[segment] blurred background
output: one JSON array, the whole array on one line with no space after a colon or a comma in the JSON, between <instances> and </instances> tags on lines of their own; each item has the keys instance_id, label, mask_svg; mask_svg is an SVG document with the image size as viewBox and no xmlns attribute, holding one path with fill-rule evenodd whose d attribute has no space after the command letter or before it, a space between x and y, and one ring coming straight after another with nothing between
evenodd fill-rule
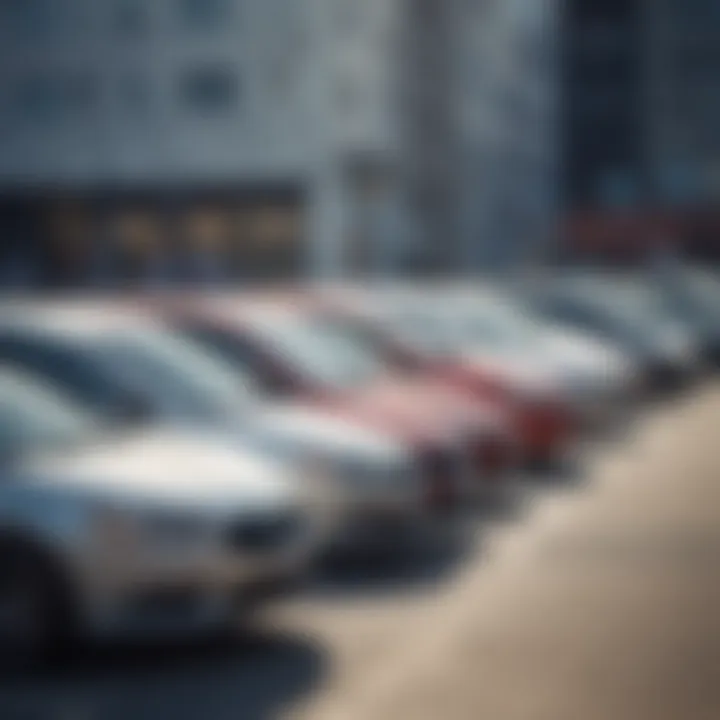
<instances>
[{"instance_id":1,"label":"blurred background","mask_svg":"<svg viewBox=\"0 0 720 720\"><path fill-rule=\"evenodd\" d=\"M718 178L717 114L718 8L713 0L547 0L521 1L345 0L154 0L4 0L0 6L0 227L3 276L7 284L61 285L270 278L333 277L367 273L478 271L540 257L556 261L601 254L615 261L629 261L660 244L703 259L716 257Z\"/></svg>"},{"instance_id":2,"label":"blurred background","mask_svg":"<svg viewBox=\"0 0 720 720\"><path fill-rule=\"evenodd\" d=\"M431 0L262 0L104 0L4 0L0 5L0 228L3 276L7 284L50 286L202 280L294 279L375 273L472 271L533 257L557 245L559 211L563 206L562 137L573 137L571 165L594 191L596 175L639 174L633 162L641 146L625 121L634 100L618 91L602 110L584 110L564 133L559 100L567 73L579 108L581 86L592 90L590 102L603 104L616 75L626 76L624 46L634 46L626 16L590 10L590 16L563 15L556 2L435 2ZM588 134L607 127L601 143L619 148L601 169L579 138ZM586 59L563 52L563 45L583 47L582 33L592 34L596 54Z\"/></svg>"},{"instance_id":3,"label":"blurred background","mask_svg":"<svg viewBox=\"0 0 720 720\"><path fill-rule=\"evenodd\" d=\"M0 718L107 720L306 717L312 720L426 718L513 720L717 720L720 658L720 504L717 435L720 398L720 0L0 0L0 670L23 675L17 686L0 675Z\"/></svg>"},{"instance_id":4,"label":"blurred background","mask_svg":"<svg viewBox=\"0 0 720 720\"><path fill-rule=\"evenodd\" d=\"M6 283L50 285L155 281L319 277L374 273L475 271L539 258L555 260L598 255L624 263L662 245L706 260L717 256L719 174L717 128L718 10L713 0L547 0L521 1L345 0L154 0L4 0L0 6L0 156L2 263Z\"/></svg>"}]
</instances>

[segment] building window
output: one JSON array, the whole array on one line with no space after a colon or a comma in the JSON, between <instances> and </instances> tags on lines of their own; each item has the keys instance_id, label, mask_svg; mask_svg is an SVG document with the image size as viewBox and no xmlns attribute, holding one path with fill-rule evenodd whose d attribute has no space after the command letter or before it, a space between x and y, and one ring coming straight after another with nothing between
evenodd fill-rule
<instances>
[{"instance_id":1,"label":"building window","mask_svg":"<svg viewBox=\"0 0 720 720\"><path fill-rule=\"evenodd\" d=\"M57 0L0 0L0 27L7 28L13 33L23 38L45 37L56 32L63 23L62 6Z\"/></svg>"},{"instance_id":2,"label":"building window","mask_svg":"<svg viewBox=\"0 0 720 720\"><path fill-rule=\"evenodd\" d=\"M128 115L140 116L145 114L149 108L151 100L150 93L150 89L146 77L139 73L133 72L119 78L118 89L118 97L123 109Z\"/></svg>"},{"instance_id":3,"label":"building window","mask_svg":"<svg viewBox=\"0 0 720 720\"><path fill-rule=\"evenodd\" d=\"M19 116L24 120L36 122L58 121L68 118L79 117L92 111L97 101L97 87L94 77L84 72L77 72L59 76L33 75L22 78L15 89L14 103Z\"/></svg>"},{"instance_id":4,"label":"building window","mask_svg":"<svg viewBox=\"0 0 720 720\"><path fill-rule=\"evenodd\" d=\"M35 122L46 122L51 119L57 114L58 96L57 87L50 77L42 75L28 76L20 80L15 88L14 97L14 105L19 116L24 120Z\"/></svg>"},{"instance_id":5,"label":"building window","mask_svg":"<svg viewBox=\"0 0 720 720\"><path fill-rule=\"evenodd\" d=\"M98 96L98 88L94 77L86 72L77 72L61 78L58 89L60 110L65 116L80 116L90 113L96 107Z\"/></svg>"},{"instance_id":6,"label":"building window","mask_svg":"<svg viewBox=\"0 0 720 720\"><path fill-rule=\"evenodd\" d=\"M224 26L228 21L233 8L231 0L176 0L181 23L189 30L215 30Z\"/></svg>"},{"instance_id":7,"label":"building window","mask_svg":"<svg viewBox=\"0 0 720 720\"><path fill-rule=\"evenodd\" d=\"M225 66L217 66L213 65L196 68L186 71L180 80L180 93L182 102L191 110L200 114L212 114L226 112L236 105L238 97L238 79L232 68Z\"/></svg>"},{"instance_id":8,"label":"building window","mask_svg":"<svg viewBox=\"0 0 720 720\"><path fill-rule=\"evenodd\" d=\"M141 35L147 30L148 24L148 3L144 0L119 0L114 9L114 25L117 31L123 38L134 37Z\"/></svg>"}]
</instances>

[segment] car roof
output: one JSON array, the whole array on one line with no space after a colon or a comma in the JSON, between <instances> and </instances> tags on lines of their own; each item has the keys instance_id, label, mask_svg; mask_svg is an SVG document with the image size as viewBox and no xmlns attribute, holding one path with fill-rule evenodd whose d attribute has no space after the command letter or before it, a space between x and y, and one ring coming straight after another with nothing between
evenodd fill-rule
<instances>
[{"instance_id":1,"label":"car roof","mask_svg":"<svg viewBox=\"0 0 720 720\"><path fill-rule=\"evenodd\" d=\"M90 337L112 331L153 324L152 317L135 309L115 304L93 303L35 303L13 308L12 311L3 313L0 317L0 330L27 331L57 337Z\"/></svg>"},{"instance_id":2,"label":"car roof","mask_svg":"<svg viewBox=\"0 0 720 720\"><path fill-rule=\"evenodd\" d=\"M221 296L208 296L182 306L176 305L174 309L186 316L215 321L228 325L240 327L247 327L259 322L280 322L291 321L319 307L319 301L309 294L291 294L255 295L251 296L226 294ZM173 308L167 308L172 314Z\"/></svg>"}]
</instances>

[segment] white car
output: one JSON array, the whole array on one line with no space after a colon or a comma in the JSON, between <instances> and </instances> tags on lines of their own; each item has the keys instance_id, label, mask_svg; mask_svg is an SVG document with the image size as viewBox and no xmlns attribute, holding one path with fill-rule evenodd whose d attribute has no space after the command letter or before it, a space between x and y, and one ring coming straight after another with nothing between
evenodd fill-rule
<instances>
[{"instance_id":1,"label":"white car","mask_svg":"<svg viewBox=\"0 0 720 720\"><path fill-rule=\"evenodd\" d=\"M108 415L129 413L133 422L140 416L227 442L230 446L253 449L304 467L310 467L326 480L327 491L333 494L347 517L339 526L334 544L340 549L349 549L356 544L381 544L386 535L393 541L397 531L421 529L425 520L423 482L410 451L399 443L326 412L288 403L266 402L237 371L190 340L136 313L105 308L97 310L47 310L25 313L18 319L0 322L0 362L12 363L52 381L75 400Z\"/></svg>"},{"instance_id":2,"label":"white car","mask_svg":"<svg viewBox=\"0 0 720 720\"><path fill-rule=\"evenodd\" d=\"M173 430L152 429L108 435L96 421L48 387L4 367L0 371L0 664L34 660L62 641L82 636L126 638L186 634L232 623L240 611L301 576L323 544L335 518L308 480L281 463Z\"/></svg>"},{"instance_id":3,"label":"white car","mask_svg":"<svg viewBox=\"0 0 720 720\"><path fill-rule=\"evenodd\" d=\"M528 396L543 401L549 398L559 399L570 408L580 422L592 425L612 418L637 394L638 372L631 360L611 344L535 317L502 295L491 291L440 288L433 291L376 294L375 305L385 307L376 313L398 338L436 357L462 358L465 362L506 379Z\"/></svg>"},{"instance_id":4,"label":"white car","mask_svg":"<svg viewBox=\"0 0 720 720\"><path fill-rule=\"evenodd\" d=\"M641 369L650 387L678 387L697 375L701 367L701 353L696 338L663 308L659 297L641 281L591 274L585 277L568 277L549 282L531 291L529 301L544 316L560 324L590 332L620 347Z\"/></svg>"},{"instance_id":5,"label":"white car","mask_svg":"<svg viewBox=\"0 0 720 720\"><path fill-rule=\"evenodd\" d=\"M683 267L668 275L649 276L646 281L656 292L665 310L696 335L705 360L717 368L720 363L720 280L712 273L706 270L690 267Z\"/></svg>"},{"instance_id":6,"label":"white car","mask_svg":"<svg viewBox=\"0 0 720 720\"><path fill-rule=\"evenodd\" d=\"M477 292L469 295L467 300L459 300L457 306L458 316L467 320L467 334L477 333L479 353L494 355L500 363L522 364L551 383L569 405L573 407L578 418L590 424L601 423L614 419L638 397L640 386L640 371L638 366L616 346L586 333L544 320L509 299L490 293Z\"/></svg>"}]
</instances>

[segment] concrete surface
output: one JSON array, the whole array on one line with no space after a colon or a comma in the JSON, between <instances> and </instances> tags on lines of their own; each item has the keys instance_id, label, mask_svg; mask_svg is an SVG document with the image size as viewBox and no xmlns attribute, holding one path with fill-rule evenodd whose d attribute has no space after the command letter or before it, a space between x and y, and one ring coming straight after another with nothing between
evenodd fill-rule
<instances>
[{"instance_id":1,"label":"concrete surface","mask_svg":"<svg viewBox=\"0 0 720 720\"><path fill-rule=\"evenodd\" d=\"M1 720L144 720L247 720L278 717L330 720L719 720L720 708L720 386L709 386L647 413L611 445L592 448L583 482L568 480L523 487L524 506L515 518L472 523L469 550L447 549L426 560L323 581L302 596L270 610L256 636L237 647L208 643L168 648L100 649L45 677L24 678L0 689Z\"/></svg>"}]
</instances>

